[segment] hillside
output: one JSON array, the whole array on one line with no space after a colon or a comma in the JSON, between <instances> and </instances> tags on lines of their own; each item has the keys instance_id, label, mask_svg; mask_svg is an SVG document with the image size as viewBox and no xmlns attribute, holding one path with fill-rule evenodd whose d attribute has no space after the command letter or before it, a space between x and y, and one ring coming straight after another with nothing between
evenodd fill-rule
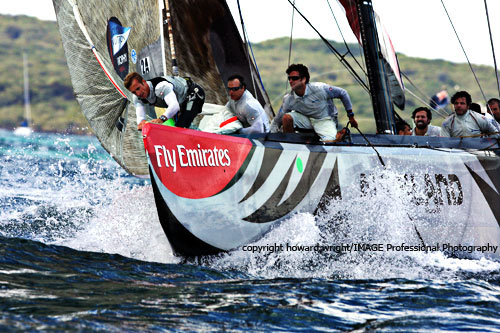
<instances>
[{"instance_id":1,"label":"hillside","mask_svg":"<svg viewBox=\"0 0 500 333\"><path fill-rule=\"evenodd\" d=\"M22 53L27 52L29 59L30 91L34 126L37 130L66 132L88 132L86 119L80 113L78 104L75 100L60 38L56 23L25 16L0 15L0 53L2 61L0 67L0 128L14 128L23 118L23 76ZM321 81L347 89L351 97L358 120L367 133L374 131L375 126L371 112L371 105L368 95L320 40L294 40L290 62L303 63L310 68L312 80ZM445 85L451 94L457 89L469 91L475 100L484 105L481 93L467 64L457 64L440 60L430 60L413 58L398 54L401 69L418 88L414 87L406 81L407 88L418 95L425 94L424 101ZM289 38L280 38L252 45L262 78L275 110L279 109L282 96L288 88L285 71L288 62ZM485 66L473 66L487 98L498 95L493 67ZM403 118L410 119L411 110L423 104L408 93L405 111L400 112ZM333 43L334 47L342 54L346 53L346 45L339 43ZM347 45L359 60L360 47L356 45ZM359 74L363 73L351 58L347 58ZM340 106L341 124L346 122L345 113ZM436 125L442 121L436 116Z\"/></svg>"}]
</instances>

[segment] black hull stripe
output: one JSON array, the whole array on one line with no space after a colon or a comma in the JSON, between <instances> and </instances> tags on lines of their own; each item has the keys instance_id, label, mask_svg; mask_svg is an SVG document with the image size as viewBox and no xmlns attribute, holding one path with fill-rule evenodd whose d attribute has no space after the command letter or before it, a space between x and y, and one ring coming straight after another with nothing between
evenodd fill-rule
<instances>
[{"instance_id":1,"label":"black hull stripe","mask_svg":"<svg viewBox=\"0 0 500 333\"><path fill-rule=\"evenodd\" d=\"M256 147L257 146L253 145L245 160L238 171L235 175L221 191L215 194L214 195L214 196L219 194L225 191L230 188L242 177L249 165L255 151Z\"/></svg>"},{"instance_id":2,"label":"black hull stripe","mask_svg":"<svg viewBox=\"0 0 500 333\"><path fill-rule=\"evenodd\" d=\"M263 162L258 175L255 181L249 191L245 196L240 202L240 203L246 200L256 193L265 182L279 159L283 151L282 149L275 149L271 148L263 147L265 149L263 158Z\"/></svg>"},{"instance_id":3,"label":"black hull stripe","mask_svg":"<svg viewBox=\"0 0 500 333\"><path fill-rule=\"evenodd\" d=\"M472 170L469 166L465 165L471 175L480 189L486 200L490 208L494 215L497 222L500 227L500 195L490 186L476 173Z\"/></svg>"},{"instance_id":4,"label":"black hull stripe","mask_svg":"<svg viewBox=\"0 0 500 333\"><path fill-rule=\"evenodd\" d=\"M310 152L306 168L303 173L300 180L295 189L288 199L278 206L286 190L294 167L295 167L297 158L295 158L277 189L264 205L243 220L255 223L264 223L273 221L281 218L290 213L302 201L309 191L312 185L316 179L327 155L326 153L316 153Z\"/></svg>"},{"instance_id":5,"label":"black hull stripe","mask_svg":"<svg viewBox=\"0 0 500 333\"><path fill-rule=\"evenodd\" d=\"M339 178L338 163L338 158L335 161L334 167L330 176L326 189L321 198L319 202L317 207L312 215L317 215L321 212L325 210L327 204L333 199L341 199L341 190Z\"/></svg>"},{"instance_id":6,"label":"black hull stripe","mask_svg":"<svg viewBox=\"0 0 500 333\"><path fill-rule=\"evenodd\" d=\"M192 257L217 254L225 251L210 245L196 237L180 223L171 211L165 202L159 190L154 177L153 172L149 165L149 171L159 218L162 227L176 256Z\"/></svg>"}]
</instances>

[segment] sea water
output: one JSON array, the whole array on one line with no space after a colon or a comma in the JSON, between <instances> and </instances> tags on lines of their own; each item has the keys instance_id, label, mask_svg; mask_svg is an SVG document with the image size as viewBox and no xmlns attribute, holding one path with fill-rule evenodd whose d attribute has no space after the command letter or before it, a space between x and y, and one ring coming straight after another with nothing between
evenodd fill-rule
<instances>
[{"instance_id":1,"label":"sea water","mask_svg":"<svg viewBox=\"0 0 500 333\"><path fill-rule=\"evenodd\" d=\"M159 223L150 181L129 176L109 156L94 137L35 133L29 137L18 137L7 131L0 132L0 330L167 331L279 331L363 331L368 330L405 331L500 331L500 262L484 259L447 258L441 251L402 251L403 247L419 243L398 197L375 199L371 207L331 202L321 215L297 214L269 232L264 238L248 246L218 257L186 262L174 256ZM387 244L402 247L398 251L387 251ZM353 223L342 224L346 219Z\"/></svg>"}]
</instances>

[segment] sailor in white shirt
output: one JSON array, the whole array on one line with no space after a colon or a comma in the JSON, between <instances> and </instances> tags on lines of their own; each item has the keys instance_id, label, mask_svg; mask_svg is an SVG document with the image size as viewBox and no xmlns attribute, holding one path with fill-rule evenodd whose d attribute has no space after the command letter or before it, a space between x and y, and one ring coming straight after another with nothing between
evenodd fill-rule
<instances>
[{"instance_id":1,"label":"sailor in white shirt","mask_svg":"<svg viewBox=\"0 0 500 333\"><path fill-rule=\"evenodd\" d=\"M258 133L264 133L269 132L269 120L266 113L259 102L252 95L246 88L246 84L243 77L239 75L233 75L228 78L228 90L230 99L226 106L232 113L234 113L243 126L238 132L245 134Z\"/></svg>"},{"instance_id":2,"label":"sailor in white shirt","mask_svg":"<svg viewBox=\"0 0 500 333\"><path fill-rule=\"evenodd\" d=\"M455 112L444 120L441 131L441 136L446 137L477 137L485 135L497 137L497 130L486 117L476 112L469 110L470 105L472 102L471 96L465 91L459 91L452 97L451 101L454 106Z\"/></svg>"},{"instance_id":3,"label":"sailor in white shirt","mask_svg":"<svg viewBox=\"0 0 500 333\"><path fill-rule=\"evenodd\" d=\"M133 98L133 102L136 108L138 130L141 130L146 122L146 114L145 105L152 105L166 109L164 113L157 119L150 120L151 122L160 124L170 119L175 120L175 126L188 128L196 115L201 112L205 97L203 88L188 78L184 78L176 76L167 76L157 77L146 81L139 73L133 72L125 76L124 84L126 88L134 94Z\"/></svg>"},{"instance_id":4,"label":"sailor in white shirt","mask_svg":"<svg viewBox=\"0 0 500 333\"><path fill-rule=\"evenodd\" d=\"M488 102L488 111L487 115L490 115L492 119L490 120L497 129L498 132L500 132L500 100L496 98L491 98Z\"/></svg>"},{"instance_id":5,"label":"sailor in white shirt","mask_svg":"<svg viewBox=\"0 0 500 333\"><path fill-rule=\"evenodd\" d=\"M418 107L413 111L412 116L413 121L414 119L415 127L412 132L412 136L440 136L441 127L437 126L430 125L432 118L432 114L429 108L423 107Z\"/></svg>"},{"instance_id":6,"label":"sailor in white shirt","mask_svg":"<svg viewBox=\"0 0 500 333\"><path fill-rule=\"evenodd\" d=\"M313 129L322 141L331 141L335 140L337 131L337 122L338 112L332 100L336 98L341 100L348 115L350 124L354 127L358 126L353 113L350 98L346 90L319 82L309 82L309 75L308 68L301 64L292 64L287 68L288 80L292 91L284 97L282 106L271 127L271 132L276 132L282 123L284 133L293 133L295 128Z\"/></svg>"}]
</instances>

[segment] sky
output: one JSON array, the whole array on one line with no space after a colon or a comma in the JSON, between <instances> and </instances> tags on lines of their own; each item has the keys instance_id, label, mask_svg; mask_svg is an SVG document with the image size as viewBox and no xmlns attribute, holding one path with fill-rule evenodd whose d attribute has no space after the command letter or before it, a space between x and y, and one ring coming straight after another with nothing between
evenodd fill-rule
<instances>
[{"instance_id":1,"label":"sky","mask_svg":"<svg viewBox=\"0 0 500 333\"><path fill-rule=\"evenodd\" d=\"M373 4L391 38L396 51L409 56L433 59L443 59L455 62L466 62L467 60L456 37L442 4L444 3L471 63L494 66L485 10L485 0L373 0ZM253 42L290 35L292 18L292 8L287 0L239 0L249 40ZM326 0L295 0L296 5L326 38L342 42L342 37ZM56 20L51 0L19 0L9 1L3 0L0 9L1 14L23 14L37 17L44 20ZM490 21L495 47L497 62L500 62L500 19L494 20L495 14L500 13L500 0L486 0L490 16ZM336 0L328 0L347 42L356 42L354 35L350 32L345 15ZM293 34L294 38L316 38L316 34L297 13L295 13ZM234 15L238 15L236 0L226 0ZM234 20L240 25L239 16Z\"/></svg>"}]
</instances>

